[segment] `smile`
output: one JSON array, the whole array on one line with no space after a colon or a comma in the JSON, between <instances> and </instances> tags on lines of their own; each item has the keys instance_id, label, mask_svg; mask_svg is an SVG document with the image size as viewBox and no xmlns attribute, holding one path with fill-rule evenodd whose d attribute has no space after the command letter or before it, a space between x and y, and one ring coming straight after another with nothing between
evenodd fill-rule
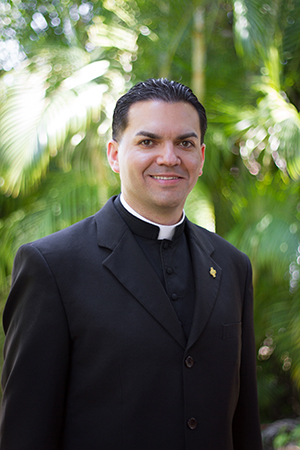
<instances>
[{"instance_id":1,"label":"smile","mask_svg":"<svg viewBox=\"0 0 300 450\"><path fill-rule=\"evenodd\" d=\"M180 178L181 177L171 176L173 177L161 176L154 176L153 174L152 178L160 180L175 180Z\"/></svg>"}]
</instances>

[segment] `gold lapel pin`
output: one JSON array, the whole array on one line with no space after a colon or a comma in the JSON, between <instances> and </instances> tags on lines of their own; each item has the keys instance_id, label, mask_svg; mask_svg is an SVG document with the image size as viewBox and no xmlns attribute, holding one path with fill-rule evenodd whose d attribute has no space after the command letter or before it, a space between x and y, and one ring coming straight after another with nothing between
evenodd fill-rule
<instances>
[{"instance_id":1,"label":"gold lapel pin","mask_svg":"<svg viewBox=\"0 0 300 450\"><path fill-rule=\"evenodd\" d=\"M212 277L215 278L216 278L216 273L217 273L215 269L212 267L210 267L210 272L209 272Z\"/></svg>"}]
</instances>

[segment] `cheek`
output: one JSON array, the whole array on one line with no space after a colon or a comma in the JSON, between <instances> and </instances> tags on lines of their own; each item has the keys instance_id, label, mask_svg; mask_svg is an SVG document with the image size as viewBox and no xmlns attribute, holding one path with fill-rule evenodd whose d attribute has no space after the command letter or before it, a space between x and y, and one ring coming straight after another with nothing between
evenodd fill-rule
<instances>
[{"instance_id":1,"label":"cheek","mask_svg":"<svg viewBox=\"0 0 300 450\"><path fill-rule=\"evenodd\" d=\"M133 154L128 156L126 163L128 172L135 173L137 177L138 176L143 174L147 169L151 167L154 162L153 158L150 155L146 154Z\"/></svg>"},{"instance_id":2,"label":"cheek","mask_svg":"<svg viewBox=\"0 0 300 450\"><path fill-rule=\"evenodd\" d=\"M121 181L123 181L123 183L134 185L138 180L142 174L143 172L143 167L140 158L136 158L136 155L132 154L127 154L129 155L125 155L121 158L119 162L120 166L120 173Z\"/></svg>"},{"instance_id":3,"label":"cheek","mask_svg":"<svg viewBox=\"0 0 300 450\"><path fill-rule=\"evenodd\" d=\"M202 162L202 158L201 158L198 156L192 156L190 157L185 159L185 166L186 168L189 172L191 177L193 177L197 178L201 172Z\"/></svg>"}]
</instances>

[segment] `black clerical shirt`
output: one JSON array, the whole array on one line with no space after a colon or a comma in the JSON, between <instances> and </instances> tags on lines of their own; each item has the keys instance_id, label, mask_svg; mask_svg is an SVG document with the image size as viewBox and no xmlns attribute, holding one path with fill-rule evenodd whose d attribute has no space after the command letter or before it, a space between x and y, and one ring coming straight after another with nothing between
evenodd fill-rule
<instances>
[{"instance_id":1,"label":"black clerical shirt","mask_svg":"<svg viewBox=\"0 0 300 450\"><path fill-rule=\"evenodd\" d=\"M164 288L181 324L186 337L188 339L192 323L195 297L195 291L193 267L187 237L185 231L185 220L175 228L175 232L172 240L158 240L159 227L144 221L138 218L125 209L118 196L114 203L116 208L129 227L142 250L154 269Z\"/></svg>"}]
</instances>

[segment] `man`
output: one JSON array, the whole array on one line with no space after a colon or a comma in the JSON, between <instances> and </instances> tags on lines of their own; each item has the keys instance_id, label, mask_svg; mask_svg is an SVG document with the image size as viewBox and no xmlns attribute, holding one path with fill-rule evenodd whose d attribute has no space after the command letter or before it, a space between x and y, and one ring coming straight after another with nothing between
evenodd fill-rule
<instances>
[{"instance_id":1,"label":"man","mask_svg":"<svg viewBox=\"0 0 300 450\"><path fill-rule=\"evenodd\" d=\"M256 388L255 351L252 315L251 267L247 257L221 238L189 222L183 212L185 200L202 173L205 149L203 141L206 127L205 110L189 88L173 81L151 79L135 86L117 102L113 122L113 138L108 145L108 160L113 170L120 174L122 195L112 199L95 215L58 233L22 247L16 255L11 292L5 310L3 319L6 335L0 446L3 450L261 450Z\"/></svg>"}]
</instances>

